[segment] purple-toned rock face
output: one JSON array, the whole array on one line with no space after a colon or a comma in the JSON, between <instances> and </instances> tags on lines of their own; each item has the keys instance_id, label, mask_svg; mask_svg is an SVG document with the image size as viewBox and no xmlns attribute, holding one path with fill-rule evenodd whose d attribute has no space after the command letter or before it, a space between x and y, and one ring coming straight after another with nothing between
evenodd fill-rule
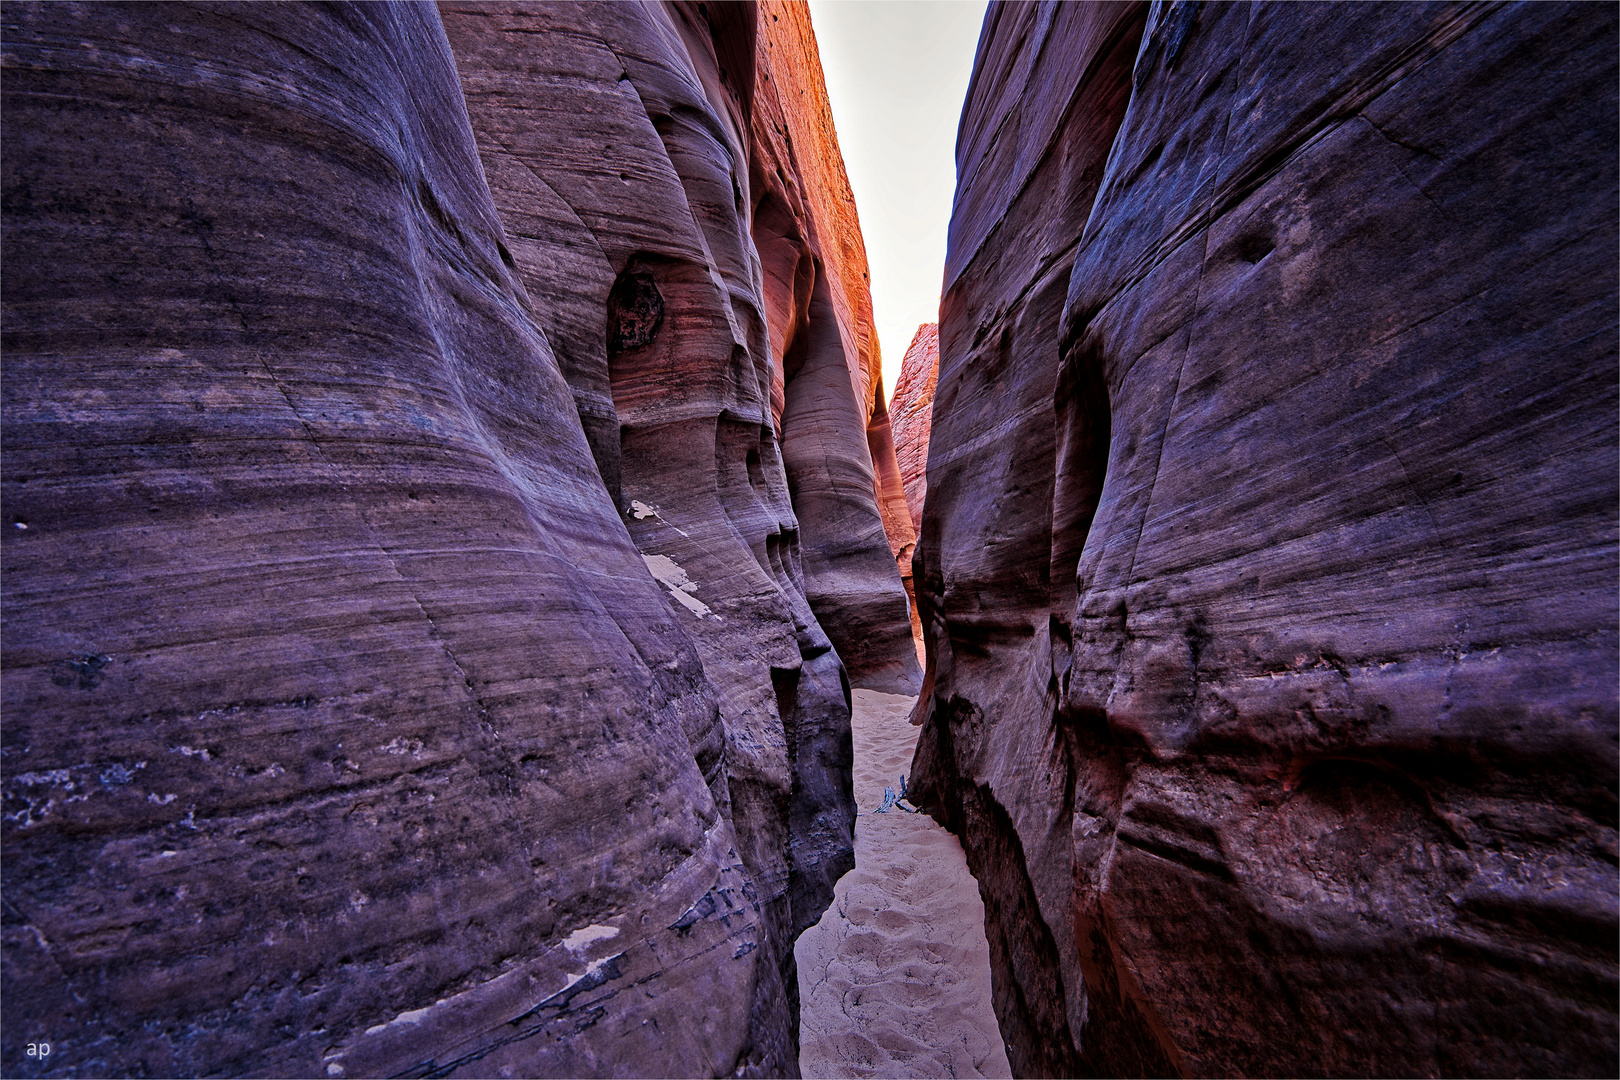
<instances>
[{"instance_id":1,"label":"purple-toned rock face","mask_svg":"<svg viewBox=\"0 0 1620 1080\"><path fill-rule=\"evenodd\" d=\"M1016 1075L1614 1075L1616 1062L1616 10L1610 5L1172 5L996 5L988 12L962 126L917 583L933 684L913 787L960 833L986 899L999 1015Z\"/></svg>"},{"instance_id":2,"label":"purple-toned rock face","mask_svg":"<svg viewBox=\"0 0 1620 1080\"><path fill-rule=\"evenodd\" d=\"M446 6L402 5L6 5L4 12L4 1048L6 1075L776 1075L797 1073L791 936L817 918L852 859L848 686L840 656L866 622L903 645L899 661L874 648L852 670L903 677L911 643L867 437L876 364L860 244L828 216L852 213L831 134L792 158L758 133L767 105L788 129L817 126L820 113L765 85L767 51L786 48L795 77L822 92L800 9L641 5ZM756 246L764 160L777 188L817 190L782 221L814 270L804 298L805 370L842 373L813 394L787 379L780 438L771 403L785 348L769 313L794 307ZM792 420L800 402L838 429L818 444ZM788 445L798 438L830 463L796 471Z\"/></svg>"}]
</instances>

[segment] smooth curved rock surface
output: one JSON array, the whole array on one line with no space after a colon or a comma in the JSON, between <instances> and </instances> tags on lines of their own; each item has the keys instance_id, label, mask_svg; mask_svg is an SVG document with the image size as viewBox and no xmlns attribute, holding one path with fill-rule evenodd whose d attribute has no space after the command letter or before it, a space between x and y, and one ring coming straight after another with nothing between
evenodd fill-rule
<instances>
[{"instance_id":1,"label":"smooth curved rock surface","mask_svg":"<svg viewBox=\"0 0 1620 1080\"><path fill-rule=\"evenodd\" d=\"M851 857L847 680L806 596L794 504L770 409L775 342L750 213L751 119L766 10L662 4L444 8L457 53L431 5L7 5L4 11L4 786L6 1074L791 1075L797 1070L791 936L817 918ZM870 554L900 590L866 458ZM852 444L869 454L853 361L844 377ZM54 1044L43 1065L10 1032ZM541 16L577 23L525 35ZM865 281L828 302L852 309Z\"/></svg>"},{"instance_id":2,"label":"smooth curved rock surface","mask_svg":"<svg viewBox=\"0 0 1620 1080\"><path fill-rule=\"evenodd\" d=\"M497 207L514 232L513 256L532 296L563 295L570 302L552 328L587 432L600 412L604 438L596 448L637 548L665 583L716 691L725 744L727 792L741 852L773 932L757 960L772 967L781 1009L798 1014L791 942L830 902L832 883L851 866L847 716L843 669L804 597L794 513L769 411L770 359L762 280L744 216L748 125L734 80L747 77L754 26L747 19L712 27L696 8L648 5L446 4L440 5ZM724 79L721 54L728 46L739 51ZM616 170L603 169L604 152L614 153Z\"/></svg>"},{"instance_id":3,"label":"smooth curved rock surface","mask_svg":"<svg viewBox=\"0 0 1620 1080\"><path fill-rule=\"evenodd\" d=\"M907 503L894 429L882 385L880 380L876 386L867 426L868 445L876 474L876 491L885 534L889 537L891 549L909 594L910 564L915 545L915 525Z\"/></svg>"},{"instance_id":4,"label":"smooth curved rock surface","mask_svg":"<svg viewBox=\"0 0 1620 1080\"><path fill-rule=\"evenodd\" d=\"M960 833L985 897L999 1016L1015 1075L1613 1075L1616 1070L1616 12L1611 6L996 5L988 12L961 130L917 586L926 629L931 694L915 768L918 796Z\"/></svg>"},{"instance_id":5,"label":"smooth curved rock surface","mask_svg":"<svg viewBox=\"0 0 1620 1080\"><path fill-rule=\"evenodd\" d=\"M920 325L906 352L891 404L893 435L908 511L916 528L920 531L923 507L927 489L926 469L930 439L932 410L938 377L939 355L937 322Z\"/></svg>"},{"instance_id":6,"label":"smooth curved rock surface","mask_svg":"<svg viewBox=\"0 0 1620 1080\"><path fill-rule=\"evenodd\" d=\"M805 588L810 604L857 685L885 692L915 693L921 683L902 573L908 574L913 535L906 517L884 410L878 340L872 321L866 254L823 84L802 74L822 70L807 7L770 0L761 4L752 118L753 148L750 163L751 228L767 284L766 315L782 385L779 418L784 462L799 524Z\"/></svg>"}]
</instances>

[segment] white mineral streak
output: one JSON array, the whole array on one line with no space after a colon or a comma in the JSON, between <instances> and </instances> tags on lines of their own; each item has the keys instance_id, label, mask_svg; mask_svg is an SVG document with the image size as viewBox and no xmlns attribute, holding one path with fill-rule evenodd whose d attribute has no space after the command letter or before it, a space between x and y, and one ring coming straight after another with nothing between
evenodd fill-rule
<instances>
[{"instance_id":1,"label":"white mineral streak","mask_svg":"<svg viewBox=\"0 0 1620 1080\"><path fill-rule=\"evenodd\" d=\"M638 520L644 520L650 517L658 520L680 535L689 538L689 534L677 527L661 515L659 508L645 503L639 500L632 500L631 507L631 514Z\"/></svg>"},{"instance_id":2,"label":"white mineral streak","mask_svg":"<svg viewBox=\"0 0 1620 1080\"><path fill-rule=\"evenodd\" d=\"M593 925L574 931L562 943L569 951L577 956L582 955L591 944L616 937L619 933L619 928L608 925L594 924Z\"/></svg>"},{"instance_id":3,"label":"white mineral streak","mask_svg":"<svg viewBox=\"0 0 1620 1080\"><path fill-rule=\"evenodd\" d=\"M394 1025L401 1024L416 1025L420 1023L423 1018L437 1006L443 1004L445 999L441 999L432 1005L418 1009L404 1011L388 1022L368 1028L365 1033L369 1035L380 1032Z\"/></svg>"},{"instance_id":4,"label":"white mineral streak","mask_svg":"<svg viewBox=\"0 0 1620 1080\"><path fill-rule=\"evenodd\" d=\"M655 579L667 587L676 600L699 617L712 617L719 621L719 616L712 615L710 607L692 595L697 586L674 560L664 555L642 555L644 560Z\"/></svg>"}]
</instances>

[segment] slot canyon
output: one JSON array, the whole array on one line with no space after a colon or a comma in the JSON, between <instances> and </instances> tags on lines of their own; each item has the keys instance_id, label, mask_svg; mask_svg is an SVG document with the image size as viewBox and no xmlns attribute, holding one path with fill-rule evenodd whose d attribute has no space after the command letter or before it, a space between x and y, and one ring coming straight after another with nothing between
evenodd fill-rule
<instances>
[{"instance_id":1,"label":"slot canyon","mask_svg":"<svg viewBox=\"0 0 1620 1080\"><path fill-rule=\"evenodd\" d=\"M1581 3L990 2L956 136L956 184L938 309L885 387L867 251L803 2L6 3L0 6L0 348L0 794L0 1067L6 1076L1612 1076L1620 1071L1620 670L1617 8Z\"/></svg>"}]
</instances>

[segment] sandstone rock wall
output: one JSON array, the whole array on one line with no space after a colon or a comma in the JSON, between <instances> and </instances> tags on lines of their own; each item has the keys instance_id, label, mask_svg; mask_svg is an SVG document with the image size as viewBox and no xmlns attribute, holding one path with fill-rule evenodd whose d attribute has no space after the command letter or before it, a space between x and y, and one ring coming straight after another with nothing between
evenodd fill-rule
<instances>
[{"instance_id":1,"label":"sandstone rock wall","mask_svg":"<svg viewBox=\"0 0 1620 1080\"><path fill-rule=\"evenodd\" d=\"M896 451L909 515L919 531L927 486L926 468L930 438L932 408L938 377L938 323L928 323L919 327L904 357L891 406Z\"/></svg>"},{"instance_id":2,"label":"sandstone rock wall","mask_svg":"<svg viewBox=\"0 0 1620 1080\"><path fill-rule=\"evenodd\" d=\"M749 178L751 227L766 282L766 308L783 398L778 417L788 479L800 525L806 593L855 684L888 692L916 692L922 678L913 647L903 574L908 577L914 535L906 518L883 397L878 339L873 327L865 250L824 87L816 44L806 6L769 0L759 5Z\"/></svg>"},{"instance_id":3,"label":"sandstone rock wall","mask_svg":"<svg viewBox=\"0 0 1620 1080\"><path fill-rule=\"evenodd\" d=\"M1175 5L994 5L988 14L961 128L918 582L931 682L914 788L959 833L985 895L1000 1019L1016 1075L1613 1075L1616 1063L1616 406L1615 9L1580 5Z\"/></svg>"},{"instance_id":4,"label":"sandstone rock wall","mask_svg":"<svg viewBox=\"0 0 1620 1080\"><path fill-rule=\"evenodd\" d=\"M794 219L812 262L809 354L839 372L847 417L810 392L801 396L841 426L820 445L864 479L865 541L812 559L811 522L835 536L815 469L794 472L768 408L781 356L751 208L765 15L803 19L802 9L668 5L445 6L410 5L7 5L4 11L4 994L6 1074L773 1075L796 1073L791 935L816 919L850 858L848 682L808 597L827 564L854 610L862 566L879 602L901 589L876 504L859 300L842 235L836 256L812 213ZM810 187L804 155L781 159L780 184ZM21 1054L31 1037L54 1044L44 1065ZM793 75L819 93L819 68Z\"/></svg>"}]
</instances>

